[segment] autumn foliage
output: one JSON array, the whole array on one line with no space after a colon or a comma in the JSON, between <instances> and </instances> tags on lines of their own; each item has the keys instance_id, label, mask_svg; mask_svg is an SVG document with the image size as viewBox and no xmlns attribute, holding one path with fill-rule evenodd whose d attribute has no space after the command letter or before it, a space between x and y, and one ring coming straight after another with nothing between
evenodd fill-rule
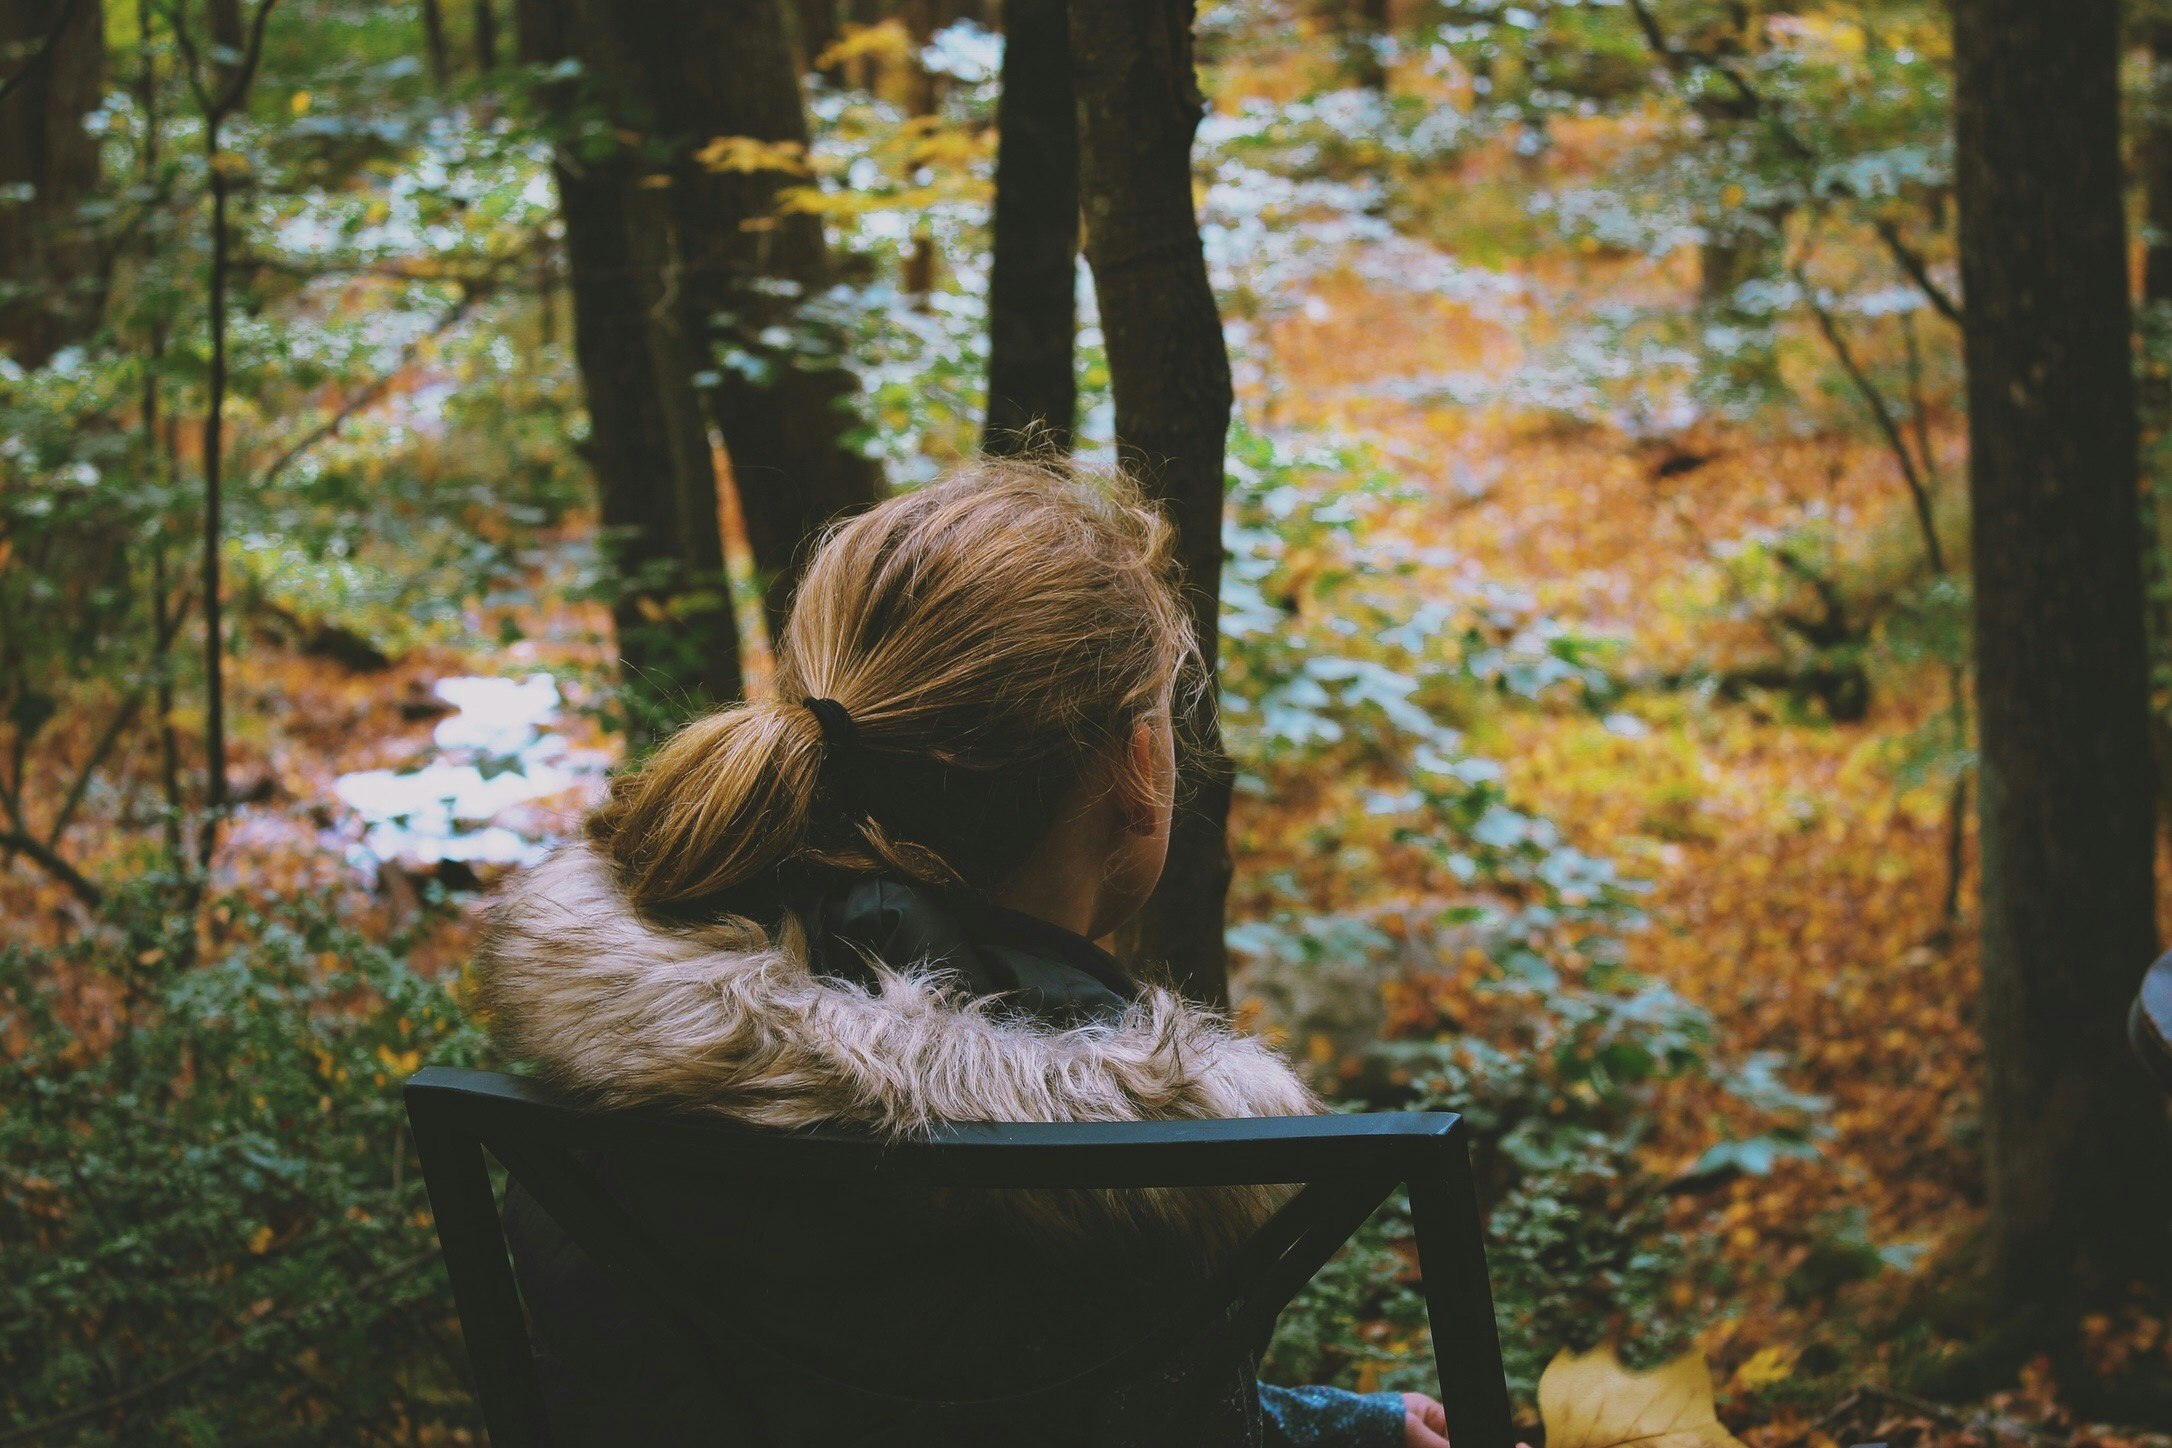
<instances>
[{"instance_id":1,"label":"autumn foliage","mask_svg":"<svg viewBox=\"0 0 2172 1448\"><path fill-rule=\"evenodd\" d=\"M2144 1442L2144 1431L2077 1425L2047 1362L1990 1396L1950 1388L1982 1322L1973 1246L1982 1221L1964 434L1948 189L1948 49L1940 10L1906 1L1389 6L1390 32L1368 33L1361 7L1225 0L1201 7L1197 202L1235 372L1222 596L1223 733L1237 769L1230 943L1238 1010L1350 1106L1461 1109L1476 1127L1503 1335L1521 1411L1551 1447L1902 1444ZM763 595L723 458L726 577L631 609L592 495L551 158L570 133L648 165L639 136L536 101L538 75L504 61L426 72L420 23L403 8L297 0L270 18L262 66L212 157L187 77L216 71L159 7L107 7L103 161L115 207L71 222L108 245L103 321L40 368L0 361L0 1362L0 1442L473 1441L460 1352L394 1090L419 1063L486 1059L460 974L492 885L573 827L639 716L616 668L615 625L672 630L677 606L731 609L751 689L765 686ZM716 368L806 365L850 374L848 444L910 488L980 438L998 37L971 15L926 35L897 20L852 31L809 63L810 146L717 136L698 165L777 178L780 207L824 226L835 282L782 299L759 356L720 346ZM1430 1381L1404 1225L1391 1209L1286 1313L1268 1370L1372 1388ZM230 814L207 875L191 863L208 793L199 563L211 245L203 203L215 166L236 183L224 571ZM2086 1324L2093 1363L2112 1377L2172 1372L2164 1302L2145 1290ZM1597 1362L1675 1394L1665 1430L1561 1415ZM1108 367L1088 295L1078 354L1080 449L1111 446Z\"/></svg>"}]
</instances>

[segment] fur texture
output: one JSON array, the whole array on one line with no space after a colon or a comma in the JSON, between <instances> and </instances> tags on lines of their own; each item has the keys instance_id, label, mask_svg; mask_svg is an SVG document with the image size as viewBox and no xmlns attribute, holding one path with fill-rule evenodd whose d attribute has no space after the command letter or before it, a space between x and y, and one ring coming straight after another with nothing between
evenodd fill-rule
<instances>
[{"instance_id":1,"label":"fur texture","mask_svg":"<svg viewBox=\"0 0 2172 1448\"><path fill-rule=\"evenodd\" d=\"M663 1104L712 1111L748 1125L782 1129L841 1124L901 1138L953 1121L1115 1121L1313 1114L1321 1107L1283 1060L1264 1043L1235 1033L1220 1016L1152 988L1117 1022L1057 1030L995 1016L986 1001L968 1000L942 976L890 961L871 990L823 979L748 921L679 928L640 915L619 891L607 862L586 844L568 845L526 875L498 908L478 966L478 1004L499 1044L561 1086L607 1105ZM1180 1233L1211 1253L1243 1238L1281 1198L1272 1189L1018 1194L1031 1225L1063 1236L1117 1228Z\"/></svg>"}]
</instances>

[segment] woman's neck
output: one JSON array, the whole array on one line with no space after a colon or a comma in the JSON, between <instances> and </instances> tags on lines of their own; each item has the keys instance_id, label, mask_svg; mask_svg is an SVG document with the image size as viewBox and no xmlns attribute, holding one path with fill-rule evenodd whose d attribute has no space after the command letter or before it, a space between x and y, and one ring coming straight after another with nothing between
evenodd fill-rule
<instances>
[{"instance_id":1,"label":"woman's neck","mask_svg":"<svg viewBox=\"0 0 2172 1448\"><path fill-rule=\"evenodd\" d=\"M1098 917L1100 899L1099 872L1092 861L1043 859L1039 850L1033 860L992 895L995 904L1029 915L1082 936L1091 936Z\"/></svg>"}]
</instances>

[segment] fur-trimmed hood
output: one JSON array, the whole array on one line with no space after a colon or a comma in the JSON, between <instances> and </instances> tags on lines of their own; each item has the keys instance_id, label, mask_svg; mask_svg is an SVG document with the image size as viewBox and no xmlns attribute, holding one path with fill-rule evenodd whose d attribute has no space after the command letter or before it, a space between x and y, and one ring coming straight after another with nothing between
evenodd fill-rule
<instances>
[{"instance_id":1,"label":"fur-trimmed hood","mask_svg":"<svg viewBox=\"0 0 2172 1448\"><path fill-rule=\"evenodd\" d=\"M1005 1015L913 961L884 961L868 987L820 976L746 920L682 927L643 916L628 902L602 856L583 842L563 848L521 878L498 906L478 964L477 1002L501 1047L567 1089L607 1105L665 1104L715 1112L749 1125L783 1129L836 1124L901 1138L953 1121L1113 1121L1313 1114L1321 1107L1283 1059L1266 1044L1233 1031L1223 1016L1150 987L1116 1019L1058 1029ZM1034 1195L1028 1213L1041 1227L1067 1231L1121 1226L1174 1228L1213 1248L1241 1238L1271 1207L1277 1194L1249 1189Z\"/></svg>"}]
</instances>

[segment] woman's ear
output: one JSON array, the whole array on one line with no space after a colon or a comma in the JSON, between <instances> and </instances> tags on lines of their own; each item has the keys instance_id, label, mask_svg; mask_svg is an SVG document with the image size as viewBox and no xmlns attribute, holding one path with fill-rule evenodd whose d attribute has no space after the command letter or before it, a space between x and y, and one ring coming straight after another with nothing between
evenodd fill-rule
<instances>
[{"instance_id":1,"label":"woman's ear","mask_svg":"<svg viewBox=\"0 0 2172 1448\"><path fill-rule=\"evenodd\" d=\"M1115 785L1116 801L1126 832L1139 835L1153 835L1160 829L1161 807L1157 765L1159 744L1153 718L1141 717L1135 724L1120 754Z\"/></svg>"}]
</instances>

